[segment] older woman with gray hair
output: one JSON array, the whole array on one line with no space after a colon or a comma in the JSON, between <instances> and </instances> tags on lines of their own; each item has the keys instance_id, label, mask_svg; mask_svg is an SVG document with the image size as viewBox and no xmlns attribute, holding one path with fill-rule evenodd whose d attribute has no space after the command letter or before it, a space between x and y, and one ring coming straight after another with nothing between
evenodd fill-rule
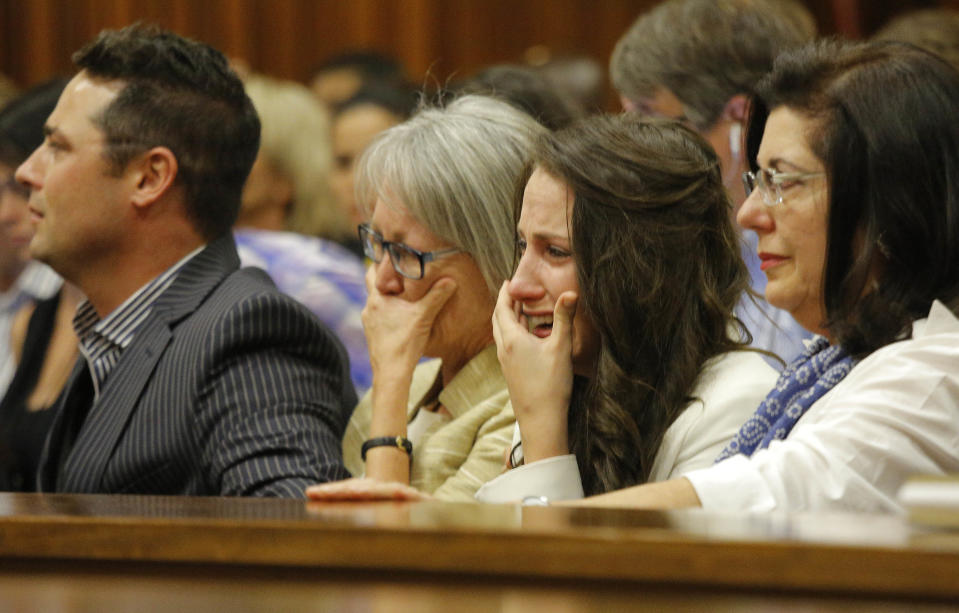
<instances>
[{"instance_id":1,"label":"older woman with gray hair","mask_svg":"<svg viewBox=\"0 0 959 613\"><path fill-rule=\"evenodd\" d=\"M510 275L513 261L512 197L536 137L545 130L535 120L503 102L480 96L463 96L443 108L425 108L408 121L384 132L365 152L360 162L357 183L358 199L369 220L358 229L366 254L374 263L367 273L368 300L363 315L373 371L373 389L360 401L343 440L344 460L354 476L365 472L365 478L311 487L306 492L313 499L361 499L391 497L399 483L447 500L472 500L477 488L500 473L515 421L493 342L491 318L498 289Z\"/></svg>"}]
</instances>

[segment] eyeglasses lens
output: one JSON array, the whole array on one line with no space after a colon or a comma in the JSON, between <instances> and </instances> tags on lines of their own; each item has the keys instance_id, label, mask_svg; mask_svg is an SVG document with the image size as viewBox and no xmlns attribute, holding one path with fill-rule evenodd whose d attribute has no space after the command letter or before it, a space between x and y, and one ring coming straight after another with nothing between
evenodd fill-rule
<instances>
[{"instance_id":1,"label":"eyeglasses lens","mask_svg":"<svg viewBox=\"0 0 959 613\"><path fill-rule=\"evenodd\" d=\"M757 182L765 203L769 206L778 205L781 201L781 193L778 185L773 179L772 173L766 169L762 169L757 176Z\"/></svg>"},{"instance_id":2,"label":"eyeglasses lens","mask_svg":"<svg viewBox=\"0 0 959 613\"><path fill-rule=\"evenodd\" d=\"M416 280L422 276L422 272L419 260L417 256L405 246L401 244L392 244L390 247L391 255L395 268L403 275Z\"/></svg>"},{"instance_id":3,"label":"eyeglasses lens","mask_svg":"<svg viewBox=\"0 0 959 613\"><path fill-rule=\"evenodd\" d=\"M383 253L383 246L381 240L366 227L360 226L359 231L359 235L363 248L365 256L374 262L378 262L382 259Z\"/></svg>"}]
</instances>

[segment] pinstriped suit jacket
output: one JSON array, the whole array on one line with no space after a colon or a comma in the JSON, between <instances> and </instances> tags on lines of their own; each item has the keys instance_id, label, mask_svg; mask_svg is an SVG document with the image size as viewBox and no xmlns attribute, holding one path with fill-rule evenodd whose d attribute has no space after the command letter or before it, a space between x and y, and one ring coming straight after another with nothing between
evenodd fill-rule
<instances>
[{"instance_id":1,"label":"pinstriped suit jacket","mask_svg":"<svg viewBox=\"0 0 959 613\"><path fill-rule=\"evenodd\" d=\"M300 304L279 292L266 275L257 269L240 269L232 235L214 241L187 263L168 290L161 296L107 378L97 402L92 406L67 457L60 459L66 412L76 404L90 375L82 355L76 366L42 453L38 481L39 490L64 492L301 497L307 484L349 477L341 458L339 442L356 399L350 380L346 353L334 335Z\"/></svg>"}]
</instances>

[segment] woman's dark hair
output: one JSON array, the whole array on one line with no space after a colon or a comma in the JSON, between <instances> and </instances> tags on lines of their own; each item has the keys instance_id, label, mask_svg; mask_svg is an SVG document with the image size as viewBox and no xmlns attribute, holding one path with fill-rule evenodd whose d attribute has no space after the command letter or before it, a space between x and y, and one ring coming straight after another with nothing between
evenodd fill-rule
<instances>
[{"instance_id":1,"label":"woman's dark hair","mask_svg":"<svg viewBox=\"0 0 959 613\"><path fill-rule=\"evenodd\" d=\"M761 132L769 112L783 105L814 120L816 127L806 135L808 147L823 161L829 186L827 247L822 289L826 314L825 329L851 354L859 358L910 333L912 321L926 316L933 300L939 299L957 313L959 303L959 73L942 59L909 45L894 43L852 43L826 40L783 54L757 88L759 98L751 114L747 152L753 166Z\"/></svg>"},{"instance_id":2,"label":"woman's dark hair","mask_svg":"<svg viewBox=\"0 0 959 613\"><path fill-rule=\"evenodd\" d=\"M576 379L569 415L570 449L577 457L585 491L594 494L646 482L666 430L692 400L691 393L706 361L722 353L746 347L750 335L732 312L748 286L748 274L740 255L739 236L731 222L731 206L722 181L718 158L702 137L679 123L624 115L590 117L542 138L532 162L570 187L575 197L569 227L580 292L579 305L599 333L600 349L594 376Z\"/></svg>"}]
</instances>

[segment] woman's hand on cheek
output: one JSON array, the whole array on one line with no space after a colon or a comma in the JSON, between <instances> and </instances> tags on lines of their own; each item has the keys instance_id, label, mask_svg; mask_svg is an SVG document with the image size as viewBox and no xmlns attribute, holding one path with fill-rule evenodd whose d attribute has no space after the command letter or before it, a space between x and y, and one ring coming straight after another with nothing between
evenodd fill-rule
<instances>
[{"instance_id":1,"label":"woman's hand on cheek","mask_svg":"<svg viewBox=\"0 0 959 613\"><path fill-rule=\"evenodd\" d=\"M420 299L412 302L397 296L381 294L375 286L375 266L367 271L366 282L369 296L361 314L374 375L387 369L410 373L422 357L437 315L456 290L456 282L447 277L439 278Z\"/></svg>"},{"instance_id":2,"label":"woman's hand on cheek","mask_svg":"<svg viewBox=\"0 0 959 613\"><path fill-rule=\"evenodd\" d=\"M526 318L520 312L521 305L511 300L505 282L499 294L493 318L493 325L498 357L509 389L511 401L522 435L524 457L529 462L568 453L567 418L573 383L572 356L572 317L575 310L576 293L566 292L559 297L554 308L553 325L550 336L540 339L527 329Z\"/></svg>"}]
</instances>

